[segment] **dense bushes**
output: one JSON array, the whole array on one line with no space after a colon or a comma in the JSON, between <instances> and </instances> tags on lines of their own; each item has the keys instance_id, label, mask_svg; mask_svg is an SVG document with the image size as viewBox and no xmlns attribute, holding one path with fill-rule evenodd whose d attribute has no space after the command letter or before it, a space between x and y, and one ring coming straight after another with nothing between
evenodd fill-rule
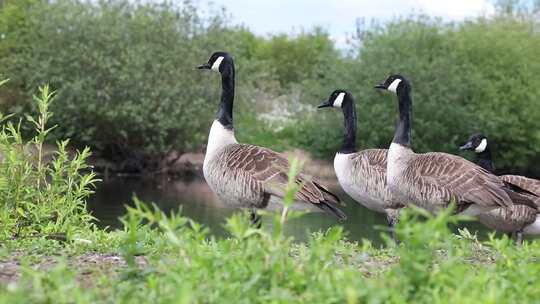
<instances>
[{"instance_id":1,"label":"dense bushes","mask_svg":"<svg viewBox=\"0 0 540 304\"><path fill-rule=\"evenodd\" d=\"M359 95L360 103L360 123L366 138L374 139L368 145L382 145L390 138L393 118L396 112L388 97L379 96L368 87L383 79L388 72L399 72L409 77L413 84L413 95L415 107L413 143L417 150L443 150L455 153L457 144L473 132L485 132L496 145L497 163L501 166L525 168L540 161L539 123L540 119L540 78L535 76L540 72L540 62L534 58L540 46L540 35L534 31L532 22L508 17L501 17L493 19L481 19L458 25L445 25L425 19L397 21L367 34L357 62L352 69L353 79L350 84ZM381 118L369 119L367 115Z\"/></svg>"},{"instance_id":2,"label":"dense bushes","mask_svg":"<svg viewBox=\"0 0 540 304\"><path fill-rule=\"evenodd\" d=\"M14 100L30 100L33 88L47 80L58 91L59 101L54 107L54 122L62 125L53 133L59 137L71 137L77 145L91 145L95 151L108 158L125 159L137 154L161 156L171 150L200 150L204 147L207 130L218 100L219 84L216 76L193 71L193 67L206 59L213 50L226 49L235 55L239 82L236 119L239 139L280 149L296 147L305 148L319 157L330 158L339 144L342 124L340 114L327 112L319 113L313 107L337 87L350 89L356 96L359 113L359 142L362 147L386 147L391 137L396 110L394 101L375 92L372 87L392 72L402 73L412 80L415 105L414 146L419 151L434 150L456 152L456 146L472 132L482 131L493 139L498 166L525 170L540 161L540 133L537 122L540 118L540 62L536 59L540 43L537 24L533 16L522 10L516 16L506 9L504 14L489 19L481 18L458 24L449 24L423 17L410 17L360 31L354 55L344 55L335 49L327 34L319 28L293 36L279 35L263 38L255 36L247 29L231 26L221 12L203 19L190 1L177 6L165 4L136 4L126 1L81 2L73 0L49 2L27 0L6 2L0 13L0 65L12 80L10 85L0 90L0 105L6 111L27 112L31 103L18 103Z\"/></svg>"},{"instance_id":3,"label":"dense bushes","mask_svg":"<svg viewBox=\"0 0 540 304\"><path fill-rule=\"evenodd\" d=\"M55 122L62 122L55 134L74 138L78 144L88 144L101 151L115 149L121 153L136 149L152 152L168 151L172 146L188 148L203 140L201 130L205 128L213 107L207 100L206 93L196 84L201 82L201 75L193 70L195 62L205 60L208 55L206 49L218 48L217 41L224 45L228 35L216 35L215 30L224 31L218 21L205 26L190 6L180 8L164 5L151 5L139 6L123 2L100 2L93 4L70 1L60 1L48 5L36 4L27 11L31 20L27 34L31 43L23 51L8 55L3 61L14 84L31 88L49 78L52 87L58 89L59 102L53 107L56 113ZM178 117L187 117L179 121Z\"/></svg>"}]
</instances>

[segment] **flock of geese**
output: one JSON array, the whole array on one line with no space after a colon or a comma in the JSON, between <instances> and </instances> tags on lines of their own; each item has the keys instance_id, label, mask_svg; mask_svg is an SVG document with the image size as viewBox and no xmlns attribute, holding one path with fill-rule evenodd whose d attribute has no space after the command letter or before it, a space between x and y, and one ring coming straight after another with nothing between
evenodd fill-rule
<instances>
[{"instance_id":1,"label":"flock of geese","mask_svg":"<svg viewBox=\"0 0 540 304\"><path fill-rule=\"evenodd\" d=\"M399 107L399 119L389 149L370 149L357 151L356 144L357 121L354 96L347 90L335 90L319 108L341 108L344 118L344 132L342 145L334 159L334 167L339 183L345 192L355 200L369 209L386 214L390 229L398 222L400 210L409 204L413 204L435 214L455 203L455 212L473 216L489 228L514 235L519 245L522 241L523 234L535 235L540 233L540 181L520 176L511 175L497 176L492 173L494 169L487 138L480 134L473 135L460 149L474 151L477 155L477 164L455 155L438 152L418 154L411 149L412 101L411 94L411 85L406 78L400 75L392 75L374 88L396 94ZM233 105L235 93L235 70L233 58L227 52L215 52L199 69L207 69L220 73L222 82L222 92L218 113L211 127L203 167L204 176L209 186L219 199L231 206L250 209L253 223L260 226L260 217L257 213L257 209L281 210L289 178L290 163L284 156L267 148L238 143L235 137L233 125ZM347 216L339 209L340 199L324 185L300 171L295 181L300 187L291 209L306 209L322 210L344 221Z\"/></svg>"}]
</instances>

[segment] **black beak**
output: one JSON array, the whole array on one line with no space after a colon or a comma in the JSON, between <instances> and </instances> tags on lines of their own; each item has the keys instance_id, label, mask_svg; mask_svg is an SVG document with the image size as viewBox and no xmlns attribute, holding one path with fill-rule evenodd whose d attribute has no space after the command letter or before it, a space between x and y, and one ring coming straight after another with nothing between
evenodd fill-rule
<instances>
[{"instance_id":1,"label":"black beak","mask_svg":"<svg viewBox=\"0 0 540 304\"><path fill-rule=\"evenodd\" d=\"M211 69L211 66L207 63L204 64L199 66L198 65L197 69Z\"/></svg>"},{"instance_id":2,"label":"black beak","mask_svg":"<svg viewBox=\"0 0 540 304\"><path fill-rule=\"evenodd\" d=\"M473 149L473 145L472 142L468 141L470 142L468 142L463 145L459 147L459 150L463 151L464 150L471 150Z\"/></svg>"},{"instance_id":3,"label":"black beak","mask_svg":"<svg viewBox=\"0 0 540 304\"><path fill-rule=\"evenodd\" d=\"M387 89L387 86L384 84L379 84L373 87L376 89L383 90L385 90Z\"/></svg>"},{"instance_id":4,"label":"black beak","mask_svg":"<svg viewBox=\"0 0 540 304\"><path fill-rule=\"evenodd\" d=\"M329 101L325 101L320 105L317 107L319 108L332 107L332 103Z\"/></svg>"}]
</instances>

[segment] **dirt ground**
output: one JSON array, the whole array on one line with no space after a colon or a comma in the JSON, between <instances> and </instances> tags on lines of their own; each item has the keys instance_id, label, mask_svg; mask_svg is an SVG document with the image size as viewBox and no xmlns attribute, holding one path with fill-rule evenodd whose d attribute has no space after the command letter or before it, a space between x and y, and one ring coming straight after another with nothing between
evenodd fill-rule
<instances>
[{"instance_id":1,"label":"dirt ground","mask_svg":"<svg viewBox=\"0 0 540 304\"><path fill-rule=\"evenodd\" d=\"M78 270L78 278L84 285L90 285L92 277L97 274L107 274L114 275L119 269L127 266L126 262L122 257L115 254L93 253L87 253L82 255L74 257L69 257L67 260L68 266ZM0 284L8 284L19 280L24 270L20 260L22 253L16 251L12 256L6 259L0 259ZM52 256L45 256L39 261L30 266L36 270L45 270L52 269L58 262L58 257ZM143 256L136 256L135 261L141 269L147 265L147 259Z\"/></svg>"}]
</instances>

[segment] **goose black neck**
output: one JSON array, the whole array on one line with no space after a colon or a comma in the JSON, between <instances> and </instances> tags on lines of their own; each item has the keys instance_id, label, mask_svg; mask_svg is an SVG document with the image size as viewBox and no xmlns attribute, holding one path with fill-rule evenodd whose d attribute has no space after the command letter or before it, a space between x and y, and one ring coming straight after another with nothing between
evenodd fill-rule
<instances>
[{"instance_id":1,"label":"goose black neck","mask_svg":"<svg viewBox=\"0 0 540 304\"><path fill-rule=\"evenodd\" d=\"M356 133L357 123L356 112L353 98L348 94L344 98L342 110L344 117L344 133L342 145L339 153L346 154L352 153L356 152Z\"/></svg>"},{"instance_id":2,"label":"goose black neck","mask_svg":"<svg viewBox=\"0 0 540 304\"><path fill-rule=\"evenodd\" d=\"M233 129L233 109L235 85L235 74L234 65L231 61L229 64L223 67L223 71L221 72L222 82L222 89L221 100L218 112L216 118L225 128L229 129Z\"/></svg>"},{"instance_id":3,"label":"goose black neck","mask_svg":"<svg viewBox=\"0 0 540 304\"><path fill-rule=\"evenodd\" d=\"M394 137L392 142L399 144L406 147L410 147L411 133L412 107L412 100L410 94L410 89L407 85L398 89L397 93L399 106L399 120L395 132Z\"/></svg>"},{"instance_id":4,"label":"goose black neck","mask_svg":"<svg viewBox=\"0 0 540 304\"><path fill-rule=\"evenodd\" d=\"M490 152L489 145L483 152L479 153L477 153L477 164L481 167L490 172L494 172L495 168L493 164L491 150Z\"/></svg>"}]
</instances>

